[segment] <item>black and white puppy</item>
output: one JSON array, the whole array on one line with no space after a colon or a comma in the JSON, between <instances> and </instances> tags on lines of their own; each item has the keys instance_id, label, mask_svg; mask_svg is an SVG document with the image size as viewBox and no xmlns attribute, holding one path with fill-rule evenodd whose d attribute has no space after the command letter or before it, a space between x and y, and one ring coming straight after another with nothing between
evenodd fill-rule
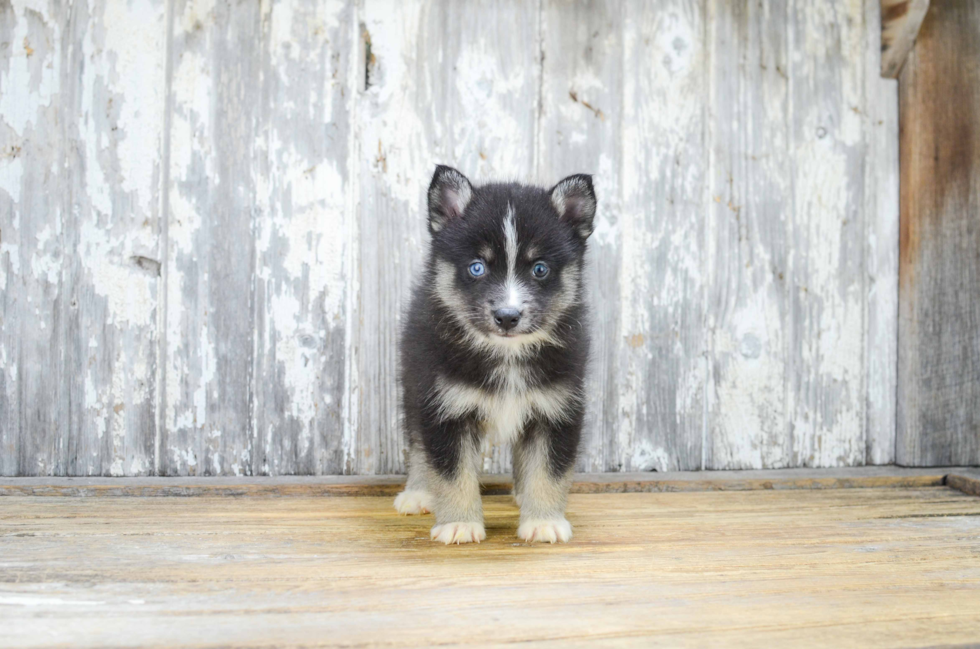
<instances>
[{"instance_id":1,"label":"black and white puppy","mask_svg":"<svg viewBox=\"0 0 980 649\"><path fill-rule=\"evenodd\" d=\"M423 278L415 290L401 340L404 421L409 445L409 473L406 489L395 499L395 509L404 514L435 513L431 539L447 543L479 542L485 538L479 483L484 438L513 443L514 491L521 512L518 536L528 542L567 542L573 534L564 512L583 421L583 388L589 345L583 290L583 259L597 206L590 175L571 175L549 190L516 184L474 185L454 168L437 166L428 192L429 226L432 238Z\"/></svg>"}]
</instances>

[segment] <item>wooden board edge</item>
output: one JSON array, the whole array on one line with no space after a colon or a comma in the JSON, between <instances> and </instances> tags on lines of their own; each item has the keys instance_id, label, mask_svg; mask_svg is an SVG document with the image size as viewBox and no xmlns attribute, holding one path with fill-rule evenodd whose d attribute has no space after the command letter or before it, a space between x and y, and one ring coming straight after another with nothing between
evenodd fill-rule
<instances>
[{"instance_id":1,"label":"wooden board edge","mask_svg":"<svg viewBox=\"0 0 980 649\"><path fill-rule=\"evenodd\" d=\"M914 43L930 4L929 0L880 0L881 14L881 77L896 79Z\"/></svg>"},{"instance_id":2,"label":"wooden board edge","mask_svg":"<svg viewBox=\"0 0 980 649\"><path fill-rule=\"evenodd\" d=\"M577 474L570 491L575 494L632 493L874 488L922 488L949 485L964 491L974 488L980 496L980 482L961 468L905 469L897 467L865 467L850 469L701 472L610 474ZM84 478L10 478L0 479L0 496L67 497L234 497L263 498L286 497L343 497L348 496L393 497L403 488L404 476L357 477L331 476L303 478ZM485 476L482 481L483 495L505 495L511 493L512 483L509 476Z\"/></svg>"},{"instance_id":3,"label":"wooden board edge","mask_svg":"<svg viewBox=\"0 0 980 649\"><path fill-rule=\"evenodd\" d=\"M680 480L654 480L635 482L606 483L578 482L573 484L571 493L640 493L665 492L732 491L782 490L848 489L853 488L918 488L940 486L944 484L944 476L940 474L933 475L878 477L821 477L762 479L707 479L694 481Z\"/></svg>"},{"instance_id":4,"label":"wooden board edge","mask_svg":"<svg viewBox=\"0 0 980 649\"><path fill-rule=\"evenodd\" d=\"M980 497L980 474L976 474L972 475L956 473L950 473L946 479L946 485L952 488L969 495Z\"/></svg>"}]
</instances>

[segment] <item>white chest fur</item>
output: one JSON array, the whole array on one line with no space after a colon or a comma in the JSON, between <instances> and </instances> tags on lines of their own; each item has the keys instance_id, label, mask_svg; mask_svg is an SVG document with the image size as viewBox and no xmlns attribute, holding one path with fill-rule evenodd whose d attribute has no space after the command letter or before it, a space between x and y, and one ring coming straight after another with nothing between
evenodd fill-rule
<instances>
[{"instance_id":1,"label":"white chest fur","mask_svg":"<svg viewBox=\"0 0 980 649\"><path fill-rule=\"evenodd\" d=\"M448 419L461 417L474 412L483 421L485 429L495 443L501 444L513 441L535 414L557 425L568 418L575 400L573 391L560 386L529 388L518 370L512 368L503 370L497 389L483 389L439 379L436 385L436 394L442 416Z\"/></svg>"},{"instance_id":2,"label":"white chest fur","mask_svg":"<svg viewBox=\"0 0 980 649\"><path fill-rule=\"evenodd\" d=\"M511 390L497 394L488 400L487 407L480 408L480 413L485 422L486 431L495 444L509 443L515 439L531 417L534 407L531 396L527 392L523 395Z\"/></svg>"}]
</instances>

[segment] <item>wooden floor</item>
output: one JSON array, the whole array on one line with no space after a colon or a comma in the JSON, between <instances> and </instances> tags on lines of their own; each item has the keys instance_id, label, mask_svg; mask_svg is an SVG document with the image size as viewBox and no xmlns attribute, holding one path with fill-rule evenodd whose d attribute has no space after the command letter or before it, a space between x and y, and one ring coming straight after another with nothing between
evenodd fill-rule
<instances>
[{"instance_id":1,"label":"wooden floor","mask_svg":"<svg viewBox=\"0 0 980 649\"><path fill-rule=\"evenodd\" d=\"M517 511L507 496L485 497L488 539L482 545L445 547L427 540L431 517L398 517L387 497L310 498L46 497L0 497L0 647L194 646L478 647L533 641L539 646L682 647L923 647L963 645L980 640L980 498L939 485L935 487L679 493L574 494L568 511L576 536L567 546L529 546L516 540Z\"/></svg>"}]
</instances>

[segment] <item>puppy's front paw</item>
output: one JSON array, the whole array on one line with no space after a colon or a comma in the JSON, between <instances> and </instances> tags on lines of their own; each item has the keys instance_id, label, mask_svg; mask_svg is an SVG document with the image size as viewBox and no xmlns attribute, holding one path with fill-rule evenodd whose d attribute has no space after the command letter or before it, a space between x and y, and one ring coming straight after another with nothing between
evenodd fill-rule
<instances>
[{"instance_id":1,"label":"puppy's front paw","mask_svg":"<svg viewBox=\"0 0 980 649\"><path fill-rule=\"evenodd\" d=\"M454 522L436 525L431 529L430 538L434 541L442 542L447 545L453 543L457 544L474 542L479 543L486 538L485 529L483 523L477 522Z\"/></svg>"},{"instance_id":2,"label":"puppy's front paw","mask_svg":"<svg viewBox=\"0 0 980 649\"><path fill-rule=\"evenodd\" d=\"M527 542L545 542L552 543L569 541L572 537L572 529L570 524L565 518L546 520L539 519L523 521L520 525L517 532L518 537Z\"/></svg>"},{"instance_id":3,"label":"puppy's front paw","mask_svg":"<svg viewBox=\"0 0 980 649\"><path fill-rule=\"evenodd\" d=\"M394 503L395 509L401 514L410 515L427 514L432 510L431 497L427 492L418 490L406 490L397 495Z\"/></svg>"}]
</instances>

